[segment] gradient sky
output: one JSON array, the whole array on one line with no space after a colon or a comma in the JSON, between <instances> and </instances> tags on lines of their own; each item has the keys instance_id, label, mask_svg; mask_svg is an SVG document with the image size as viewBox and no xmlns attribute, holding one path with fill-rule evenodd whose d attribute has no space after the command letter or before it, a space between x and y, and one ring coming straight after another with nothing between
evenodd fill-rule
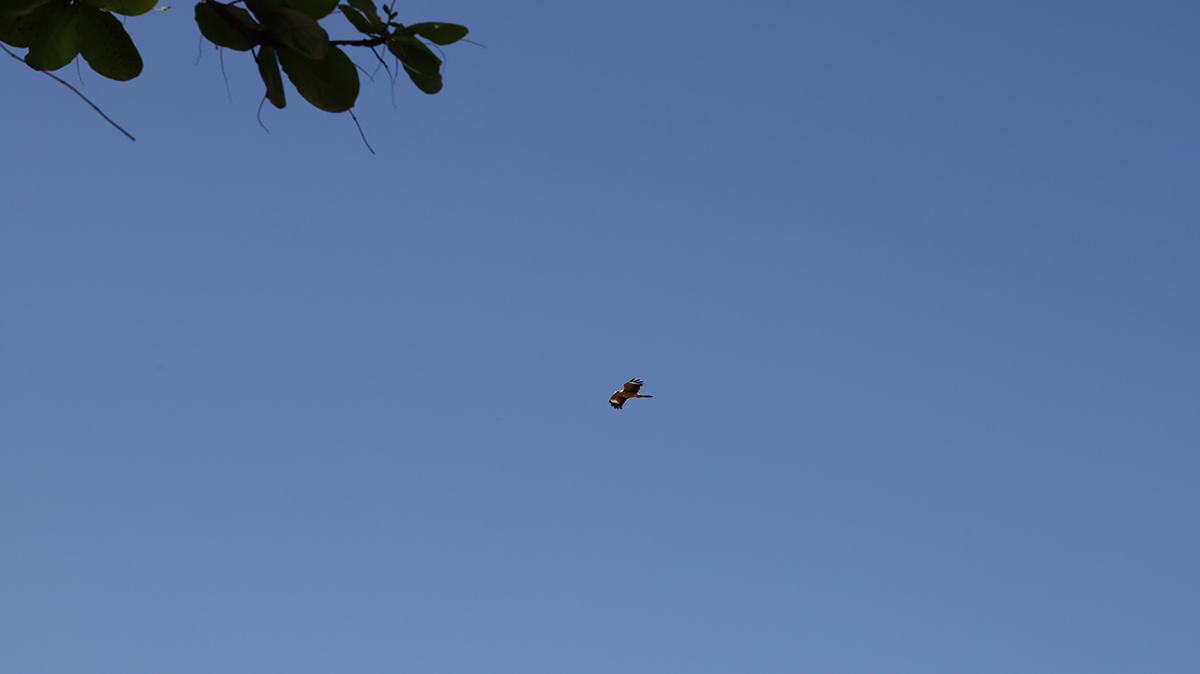
<instances>
[{"instance_id":1,"label":"gradient sky","mask_svg":"<svg viewBox=\"0 0 1200 674\"><path fill-rule=\"evenodd\" d=\"M289 107L256 115L263 88L248 54L219 54L200 43L189 3L126 22L148 65L140 79L118 85L72 65L60 71L136 137L131 143L62 86L0 54L0 158L0 671L19 673L796 673L1194 674L1200 664L1200 6L1193 2L496 3L441 0L402 4L400 20L462 22L482 45L449 45L443 93L366 81L355 112L376 154L367 152L350 117L316 111L289 89ZM632 376L654 397L611 410L606 398ZM330 18L334 37L351 37L348 23Z\"/></svg>"}]
</instances>

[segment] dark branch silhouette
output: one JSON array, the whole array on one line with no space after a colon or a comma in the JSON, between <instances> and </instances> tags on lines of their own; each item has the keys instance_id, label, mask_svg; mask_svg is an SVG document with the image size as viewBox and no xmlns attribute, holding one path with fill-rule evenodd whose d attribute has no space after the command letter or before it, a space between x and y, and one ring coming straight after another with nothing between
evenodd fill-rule
<instances>
[{"instance_id":1,"label":"dark branch silhouette","mask_svg":"<svg viewBox=\"0 0 1200 674\"><path fill-rule=\"evenodd\" d=\"M136 138L105 114L99 107L73 86L61 78L48 71L37 71L57 81L71 90L87 103L105 120L111 125L131 140L136 142ZM13 58L25 65L25 61L7 48L8 47L0 43L0 47Z\"/></svg>"}]
</instances>

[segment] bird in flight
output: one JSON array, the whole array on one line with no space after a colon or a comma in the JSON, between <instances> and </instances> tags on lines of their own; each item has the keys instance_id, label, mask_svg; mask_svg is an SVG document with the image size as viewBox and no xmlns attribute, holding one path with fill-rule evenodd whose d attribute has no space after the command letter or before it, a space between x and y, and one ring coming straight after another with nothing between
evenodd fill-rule
<instances>
[{"instance_id":1,"label":"bird in flight","mask_svg":"<svg viewBox=\"0 0 1200 674\"><path fill-rule=\"evenodd\" d=\"M632 379L624 385L623 389L616 391L610 399L610 403L614 409L621 409L626 400L633 398L652 398L653 396L638 393L643 384L642 380L638 379Z\"/></svg>"}]
</instances>

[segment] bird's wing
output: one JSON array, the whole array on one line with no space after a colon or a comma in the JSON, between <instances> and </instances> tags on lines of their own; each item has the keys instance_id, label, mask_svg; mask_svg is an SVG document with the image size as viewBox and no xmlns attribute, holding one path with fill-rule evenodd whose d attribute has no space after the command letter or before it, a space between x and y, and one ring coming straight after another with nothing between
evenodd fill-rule
<instances>
[{"instance_id":1,"label":"bird's wing","mask_svg":"<svg viewBox=\"0 0 1200 674\"><path fill-rule=\"evenodd\" d=\"M633 395L637 394L643 384L643 382L639 379L632 379L624 385L623 392L627 394Z\"/></svg>"},{"instance_id":2,"label":"bird's wing","mask_svg":"<svg viewBox=\"0 0 1200 674\"><path fill-rule=\"evenodd\" d=\"M623 391L616 391L610 399L610 403L613 407L620 410L622 406L626 399L627 398L623 395Z\"/></svg>"}]
</instances>

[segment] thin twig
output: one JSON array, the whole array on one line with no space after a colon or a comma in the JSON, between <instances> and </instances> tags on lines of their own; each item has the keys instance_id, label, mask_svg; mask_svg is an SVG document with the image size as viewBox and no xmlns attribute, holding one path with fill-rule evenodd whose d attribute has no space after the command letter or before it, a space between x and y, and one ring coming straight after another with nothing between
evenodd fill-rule
<instances>
[{"instance_id":1,"label":"thin twig","mask_svg":"<svg viewBox=\"0 0 1200 674\"><path fill-rule=\"evenodd\" d=\"M269 130L262 121L261 114L265 103L268 99L267 95L264 94L257 111L257 118L258 122L263 129L269 134L271 134Z\"/></svg>"},{"instance_id":2,"label":"thin twig","mask_svg":"<svg viewBox=\"0 0 1200 674\"><path fill-rule=\"evenodd\" d=\"M374 55L381 65L390 75L391 71L386 62L376 50L373 46L370 50L373 55ZM377 67L376 73L378 69Z\"/></svg>"},{"instance_id":3,"label":"thin twig","mask_svg":"<svg viewBox=\"0 0 1200 674\"><path fill-rule=\"evenodd\" d=\"M374 77L372 73L368 73L364 68L355 63L356 69L361 72L373 83L374 81ZM378 70L378 67L375 69Z\"/></svg>"},{"instance_id":4,"label":"thin twig","mask_svg":"<svg viewBox=\"0 0 1200 674\"><path fill-rule=\"evenodd\" d=\"M358 121L351 108L347 110L357 126L364 143L368 148L368 149L373 155L376 154L372 147L370 145L366 138L361 126Z\"/></svg>"},{"instance_id":5,"label":"thin twig","mask_svg":"<svg viewBox=\"0 0 1200 674\"><path fill-rule=\"evenodd\" d=\"M105 114L99 107L73 86L61 78L48 71L38 71L57 81L71 90L87 103L104 119L111 125L131 140L136 142L136 138ZM23 59L11 51L4 45L0 44L0 47L13 58L25 64Z\"/></svg>"},{"instance_id":6,"label":"thin twig","mask_svg":"<svg viewBox=\"0 0 1200 674\"><path fill-rule=\"evenodd\" d=\"M227 92L227 97L229 102L232 103L232 95L227 75L224 64L223 55L223 51L220 46L216 46L219 56L220 66Z\"/></svg>"}]
</instances>

